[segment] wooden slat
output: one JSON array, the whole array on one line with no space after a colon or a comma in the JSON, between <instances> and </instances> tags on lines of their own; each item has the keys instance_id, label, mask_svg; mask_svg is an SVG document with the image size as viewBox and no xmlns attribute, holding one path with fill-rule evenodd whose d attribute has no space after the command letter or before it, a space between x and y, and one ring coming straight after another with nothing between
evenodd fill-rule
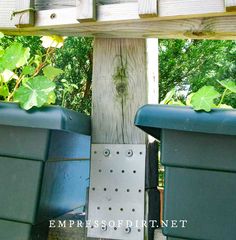
<instances>
[{"instance_id":1,"label":"wooden slat","mask_svg":"<svg viewBox=\"0 0 236 240\"><path fill-rule=\"evenodd\" d=\"M34 6L34 0L16 0L16 6L12 14L13 14L12 17L13 17L14 23L17 27L23 27L34 26L35 17Z\"/></svg>"},{"instance_id":2,"label":"wooden slat","mask_svg":"<svg viewBox=\"0 0 236 240\"><path fill-rule=\"evenodd\" d=\"M214 13L221 12L225 12L225 4L224 0L159 0L159 15L164 17L165 16L180 16L204 14Z\"/></svg>"},{"instance_id":3,"label":"wooden slat","mask_svg":"<svg viewBox=\"0 0 236 240\"><path fill-rule=\"evenodd\" d=\"M182 16L160 16L147 19L140 18L138 14L138 3L130 3L103 5L98 6L98 21L89 23L80 23L76 20L77 14L77 8L72 8L38 11L36 23L34 28L21 29L21 31L16 30L6 22L8 21L6 11L9 13L13 3L13 0L9 0L9 6L6 4L1 5L0 12L0 30L12 34L22 34L26 35L52 33L66 35L76 35L106 37L128 37L135 38L145 37L176 38L213 39L236 39L236 12L225 13L224 0L216 0L214 8L210 9L208 4L208 13ZM167 13L168 5L166 6L162 5L161 10L162 14ZM216 5L219 12L211 12L216 11Z\"/></svg>"},{"instance_id":4,"label":"wooden slat","mask_svg":"<svg viewBox=\"0 0 236 240\"><path fill-rule=\"evenodd\" d=\"M226 0L226 7L227 11L236 11L236 0Z\"/></svg>"},{"instance_id":5,"label":"wooden slat","mask_svg":"<svg viewBox=\"0 0 236 240\"><path fill-rule=\"evenodd\" d=\"M150 17L157 16L158 14L158 0L140 0L138 1L139 5L139 16L142 17Z\"/></svg>"},{"instance_id":6,"label":"wooden slat","mask_svg":"<svg viewBox=\"0 0 236 240\"><path fill-rule=\"evenodd\" d=\"M165 20L159 21L147 20L141 21L121 22L114 25L112 23L102 24L82 24L78 26L70 25L62 27L57 26L49 29L45 28L39 28L23 29L19 32L11 29L4 29L1 31L11 35L35 35L56 34L66 36L90 36L114 38L128 37L131 38L144 38L151 37L179 39L207 39L230 40L236 40L236 16L227 16L225 17L220 17L185 19Z\"/></svg>"},{"instance_id":7,"label":"wooden slat","mask_svg":"<svg viewBox=\"0 0 236 240\"><path fill-rule=\"evenodd\" d=\"M92 21L96 20L96 1L94 0L76 0L77 6L77 20L79 20L81 22Z\"/></svg>"}]
</instances>

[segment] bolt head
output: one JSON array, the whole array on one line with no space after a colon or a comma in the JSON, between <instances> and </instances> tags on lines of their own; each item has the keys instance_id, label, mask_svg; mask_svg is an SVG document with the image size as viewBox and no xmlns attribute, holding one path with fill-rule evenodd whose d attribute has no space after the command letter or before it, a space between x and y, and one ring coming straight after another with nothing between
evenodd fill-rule
<instances>
[{"instance_id":1,"label":"bolt head","mask_svg":"<svg viewBox=\"0 0 236 240\"><path fill-rule=\"evenodd\" d=\"M130 227L126 227L128 228L124 228L126 229L124 230L126 234L129 234L131 232L131 228Z\"/></svg>"},{"instance_id":2,"label":"bolt head","mask_svg":"<svg viewBox=\"0 0 236 240\"><path fill-rule=\"evenodd\" d=\"M101 230L103 231L107 231L107 226L105 225L101 225Z\"/></svg>"},{"instance_id":3,"label":"bolt head","mask_svg":"<svg viewBox=\"0 0 236 240\"><path fill-rule=\"evenodd\" d=\"M133 152L130 148L128 151L127 149L126 156L128 157L132 157L133 156Z\"/></svg>"},{"instance_id":4,"label":"bolt head","mask_svg":"<svg viewBox=\"0 0 236 240\"><path fill-rule=\"evenodd\" d=\"M108 157L110 154L110 150L109 149L105 149L103 153L105 157Z\"/></svg>"}]
</instances>

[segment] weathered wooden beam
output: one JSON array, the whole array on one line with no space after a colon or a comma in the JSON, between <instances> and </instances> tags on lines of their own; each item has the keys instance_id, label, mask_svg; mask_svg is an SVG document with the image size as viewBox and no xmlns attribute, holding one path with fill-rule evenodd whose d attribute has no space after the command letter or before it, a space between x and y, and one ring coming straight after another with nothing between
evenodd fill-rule
<instances>
[{"instance_id":1,"label":"weathered wooden beam","mask_svg":"<svg viewBox=\"0 0 236 240\"><path fill-rule=\"evenodd\" d=\"M236 0L226 0L226 7L227 11L236 11Z\"/></svg>"},{"instance_id":2,"label":"weathered wooden beam","mask_svg":"<svg viewBox=\"0 0 236 240\"><path fill-rule=\"evenodd\" d=\"M76 0L77 12L77 20L81 22L94 21L96 20L96 0Z\"/></svg>"},{"instance_id":3,"label":"weathered wooden beam","mask_svg":"<svg viewBox=\"0 0 236 240\"><path fill-rule=\"evenodd\" d=\"M92 24L68 25L61 27L56 26L51 28L34 28L22 29L18 31L10 29L0 29L5 33L11 35L43 35L56 34L64 36L83 36L90 37L94 36L98 37L117 38L127 37L132 38L145 38L149 37L153 38L176 39L197 39L232 40L236 40L236 16L228 16L224 17L199 18L189 19L163 20L162 21L154 20L132 21L120 22L115 24L109 23Z\"/></svg>"},{"instance_id":4,"label":"weathered wooden beam","mask_svg":"<svg viewBox=\"0 0 236 240\"><path fill-rule=\"evenodd\" d=\"M157 185L156 175L152 178L150 177L154 175L150 173L150 165L157 165L157 160L154 155L158 148L149 146L149 140L146 134L145 134L134 126L134 118L138 108L145 104L158 102L158 41L155 39L148 40L142 39L110 39L96 38L94 45L94 52L93 91L93 95L92 100L93 104L92 119L92 140L93 144L146 144L147 148L146 163L147 170L146 183L146 188L149 189L145 194L145 198L149 201L146 206L152 206L146 210L156 214L151 217L158 218L159 214L157 205L160 203L154 201L158 200L158 192L154 190ZM153 231L150 231L148 240L153 240ZM123 75L120 75L121 67ZM146 189L142 189L143 195ZM148 211L146 216L149 217ZM151 168L157 170L156 168Z\"/></svg>"},{"instance_id":5,"label":"weathered wooden beam","mask_svg":"<svg viewBox=\"0 0 236 240\"><path fill-rule=\"evenodd\" d=\"M150 17L157 16L158 14L158 0L138 0L139 6L139 16L142 17Z\"/></svg>"},{"instance_id":6,"label":"weathered wooden beam","mask_svg":"<svg viewBox=\"0 0 236 240\"><path fill-rule=\"evenodd\" d=\"M12 18L14 21L14 25L18 27L25 27L34 26L34 22L35 18L34 19L35 13L34 4L34 0L16 0L16 6L12 13Z\"/></svg>"}]
</instances>

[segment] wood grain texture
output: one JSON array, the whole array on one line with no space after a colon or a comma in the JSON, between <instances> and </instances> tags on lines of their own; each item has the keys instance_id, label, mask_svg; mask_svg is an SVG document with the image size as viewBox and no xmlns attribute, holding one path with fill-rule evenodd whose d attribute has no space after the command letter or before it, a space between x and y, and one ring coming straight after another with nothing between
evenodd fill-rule
<instances>
[{"instance_id":1,"label":"wood grain texture","mask_svg":"<svg viewBox=\"0 0 236 240\"><path fill-rule=\"evenodd\" d=\"M94 0L76 0L77 14L77 20L79 20L81 22L93 21L96 20L96 1Z\"/></svg>"},{"instance_id":2,"label":"wood grain texture","mask_svg":"<svg viewBox=\"0 0 236 240\"><path fill-rule=\"evenodd\" d=\"M96 38L94 45L94 67L93 71L92 124L92 142L95 144L101 143L106 144L147 144L146 167L146 187L149 188L157 185L156 181L157 167L157 162L156 155L157 147L153 145L153 149L149 144L147 135L134 126L134 121L135 115L139 107L149 102L157 103L159 95L153 96L153 94L157 94L158 84L158 41L155 39L124 39L114 39ZM152 201L159 198L153 195L146 199L148 207L157 204ZM149 237L144 239L153 240L153 229L148 232ZM150 218L150 208L147 208L145 217ZM158 218L159 213L152 215ZM117 71L119 76L123 76L117 79ZM149 196L149 190L145 194Z\"/></svg>"},{"instance_id":3,"label":"wood grain texture","mask_svg":"<svg viewBox=\"0 0 236 240\"><path fill-rule=\"evenodd\" d=\"M40 30L43 32L46 30L54 34L65 35L72 35L91 36L113 38L120 38L124 37L137 38L144 38L151 37L149 38L180 39L205 39L232 40L236 40L236 16L229 16L225 17L202 18L190 19L167 20L159 21L150 21L122 23L118 23L114 26L112 23L108 24L96 24L92 26L80 26L79 28L69 27L63 29L57 28L53 28L49 30L45 29ZM34 31L25 32L26 35L30 35ZM16 34L18 32L14 32L8 31L12 34ZM35 34L40 34L40 32L35 32ZM24 35L24 32L19 33Z\"/></svg>"},{"instance_id":4,"label":"wood grain texture","mask_svg":"<svg viewBox=\"0 0 236 240\"><path fill-rule=\"evenodd\" d=\"M139 16L142 17L150 17L157 16L158 14L158 0L140 0L138 1L139 5Z\"/></svg>"},{"instance_id":5,"label":"wood grain texture","mask_svg":"<svg viewBox=\"0 0 236 240\"><path fill-rule=\"evenodd\" d=\"M226 0L226 7L227 11L236 11L236 0Z\"/></svg>"},{"instance_id":6,"label":"wood grain texture","mask_svg":"<svg viewBox=\"0 0 236 240\"><path fill-rule=\"evenodd\" d=\"M225 5L224 0L213 0L215 1L209 0L187 0L189 1L183 0L159 0L159 12L160 16L178 16L183 15L202 14L224 12L225 10Z\"/></svg>"},{"instance_id":7,"label":"wood grain texture","mask_svg":"<svg viewBox=\"0 0 236 240\"><path fill-rule=\"evenodd\" d=\"M190 38L197 39L216 39L229 40L236 39L236 12L224 12L209 12L205 14L173 16L160 16L147 19L140 19L138 12L138 3L129 3L102 5L98 6L98 21L90 23L80 23L76 20L77 12L77 8L70 8L39 11L37 14L35 27L20 30L15 29L10 21L10 12L14 7L14 0L9 0L9 2L4 2L0 9L0 31L10 34L25 35L55 34L68 35L76 35L115 38L129 37L130 38L145 38L149 37L168 38L177 38L186 39ZM216 5L220 10L224 4L224 0L216 0L212 9L208 9L208 11L216 11ZM169 14L169 11L163 9L168 9L168 5L162 5L162 13ZM51 14L55 14L55 18L51 18ZM177 0L182 3L183 0ZM197 12L199 11L199 5Z\"/></svg>"},{"instance_id":8,"label":"wood grain texture","mask_svg":"<svg viewBox=\"0 0 236 240\"><path fill-rule=\"evenodd\" d=\"M92 119L92 142L95 143L126 144L130 143L137 144L141 144L146 143L146 135L134 126L134 119L137 109L148 102L147 89L146 64L146 53L145 48L146 44L144 39L96 39L94 45L94 60L93 83L93 96L92 100L93 104ZM120 67L120 57L122 57L127 69L127 82L127 95L122 101L117 91L119 87L114 80L118 67Z\"/></svg>"},{"instance_id":9,"label":"wood grain texture","mask_svg":"<svg viewBox=\"0 0 236 240\"><path fill-rule=\"evenodd\" d=\"M35 16L35 12L31 10L34 9L34 0L16 0L15 4L15 8L13 12L14 13L13 20L14 18L14 23L17 27L21 27L34 26Z\"/></svg>"}]
</instances>

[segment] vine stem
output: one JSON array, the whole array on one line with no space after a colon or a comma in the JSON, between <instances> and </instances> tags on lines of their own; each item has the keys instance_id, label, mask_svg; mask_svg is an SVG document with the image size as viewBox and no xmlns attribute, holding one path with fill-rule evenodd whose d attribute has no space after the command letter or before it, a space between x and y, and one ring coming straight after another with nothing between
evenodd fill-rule
<instances>
[{"instance_id":1,"label":"vine stem","mask_svg":"<svg viewBox=\"0 0 236 240\"><path fill-rule=\"evenodd\" d=\"M225 97L228 90L229 89L225 89L223 93L220 101L218 105L218 107L221 105Z\"/></svg>"},{"instance_id":2,"label":"vine stem","mask_svg":"<svg viewBox=\"0 0 236 240\"><path fill-rule=\"evenodd\" d=\"M36 69L34 74L33 75L34 78L42 69L46 64L51 55L55 52L55 49L51 47L49 47L46 52L47 53L43 56L45 56L45 60L40 64L39 65ZM13 97L15 93L19 87L19 86L24 78L24 76L22 73L21 76L19 78L16 82L16 84L13 90L9 96L8 95L7 101L9 102Z\"/></svg>"}]
</instances>

